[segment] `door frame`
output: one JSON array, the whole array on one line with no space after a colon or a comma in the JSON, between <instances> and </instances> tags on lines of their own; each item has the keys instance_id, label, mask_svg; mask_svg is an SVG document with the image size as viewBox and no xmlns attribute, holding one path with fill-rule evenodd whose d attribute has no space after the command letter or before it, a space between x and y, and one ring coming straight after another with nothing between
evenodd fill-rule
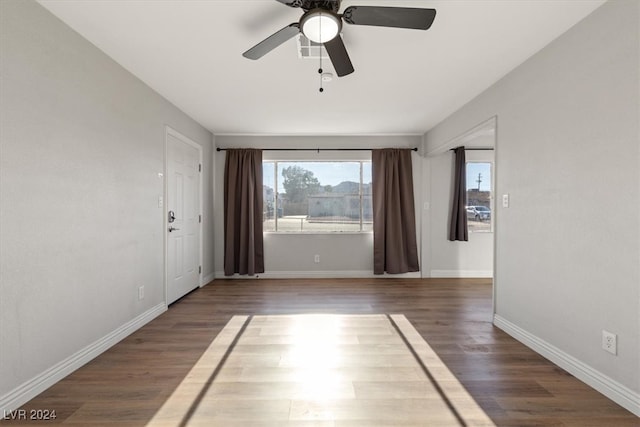
<instances>
[{"instance_id":1,"label":"door frame","mask_svg":"<svg viewBox=\"0 0 640 427\"><path fill-rule=\"evenodd\" d=\"M163 217L163 236L164 280L164 305L168 307L168 232L167 232L169 225L168 220L167 209L169 204L168 197L168 138L171 136L192 147L198 151L198 161L200 166L198 183L199 187L198 195L199 199L199 214L202 220L199 224L199 250L198 258L199 266L203 265L203 229L204 219L202 215L203 209L203 150L202 146L186 136L182 134L168 125L165 125L164 150L164 208L162 213ZM203 272L201 268L198 277L198 287L203 287Z\"/></svg>"}]
</instances>

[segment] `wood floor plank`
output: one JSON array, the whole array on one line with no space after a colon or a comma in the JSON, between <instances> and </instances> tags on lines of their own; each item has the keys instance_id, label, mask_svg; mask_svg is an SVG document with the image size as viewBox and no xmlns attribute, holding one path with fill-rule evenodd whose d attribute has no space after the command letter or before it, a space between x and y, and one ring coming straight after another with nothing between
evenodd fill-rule
<instances>
[{"instance_id":1,"label":"wood floor plank","mask_svg":"<svg viewBox=\"0 0 640 427\"><path fill-rule=\"evenodd\" d=\"M491 325L491 281L482 279L365 279L218 280L192 293L175 304L165 313L103 354L24 405L23 409L55 409L58 417L50 422L22 420L0 421L2 425L24 425L67 424L93 427L103 425L134 426L179 426L181 414L168 408L165 419L155 418L184 384L200 384L236 336L228 331L219 336L207 366L197 364L233 316L307 314L356 314L373 316L386 313L403 315L433 352L428 358L434 377L454 379L440 384L452 397L467 392L482 410L483 414L467 413L474 424L483 425L482 414L498 426L639 426L638 418ZM202 397L207 404L198 407L204 418L193 418L190 425L259 426L380 426L425 425L411 417L442 409L439 427L460 425L438 400L420 398L421 369L396 352L397 339L384 325L362 326L358 318L336 336L335 344L347 355L345 361L327 368L326 372L342 381L344 397L359 394L371 403L368 410L355 407L349 398L340 400L331 416L319 402L300 399L278 399L295 391L301 380L286 369L297 364L286 348L296 341L290 332L273 325L261 328L267 319L259 319L238 344L238 354L230 356L215 385ZM250 400L232 409L216 402L238 402L228 397L234 394L267 392L276 381L287 392L275 391L273 399L257 406ZM397 381L392 388L406 389L404 398L388 399L379 383ZM378 369L395 356L399 356L395 374ZM246 413L246 420L232 418L238 411ZM263 367L249 367L249 363L267 361Z\"/></svg>"}]
</instances>

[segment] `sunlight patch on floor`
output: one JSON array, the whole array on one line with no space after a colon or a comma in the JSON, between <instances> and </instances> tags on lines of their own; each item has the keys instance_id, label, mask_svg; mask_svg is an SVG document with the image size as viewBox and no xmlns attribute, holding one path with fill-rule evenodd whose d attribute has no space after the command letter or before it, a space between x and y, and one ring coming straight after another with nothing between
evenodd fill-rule
<instances>
[{"instance_id":1,"label":"sunlight patch on floor","mask_svg":"<svg viewBox=\"0 0 640 427\"><path fill-rule=\"evenodd\" d=\"M495 426L492 422L406 318L402 315L319 315L234 316L220 333L150 422L149 426L249 425L256 426L318 425L323 426L415 426L422 425L457 426Z\"/></svg>"}]
</instances>

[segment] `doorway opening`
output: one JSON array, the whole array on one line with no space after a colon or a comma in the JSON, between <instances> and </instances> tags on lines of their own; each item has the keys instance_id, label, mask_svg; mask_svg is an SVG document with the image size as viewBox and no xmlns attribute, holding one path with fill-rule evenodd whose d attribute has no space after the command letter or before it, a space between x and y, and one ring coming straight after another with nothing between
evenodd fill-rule
<instances>
[{"instance_id":1,"label":"doorway opening","mask_svg":"<svg viewBox=\"0 0 640 427\"><path fill-rule=\"evenodd\" d=\"M428 256L423 265L428 265L428 277L469 278L481 278L492 279L495 306L495 240L498 216L496 215L495 190L496 177L498 170L496 163L497 117L492 117L456 137L437 147L426 152L425 164L428 175L424 181L427 186L428 202L427 231L423 234L428 246L425 250ZM465 147L466 167L466 212L468 227L468 241L449 241L448 236L454 176L454 157L452 149L461 146Z\"/></svg>"}]
</instances>

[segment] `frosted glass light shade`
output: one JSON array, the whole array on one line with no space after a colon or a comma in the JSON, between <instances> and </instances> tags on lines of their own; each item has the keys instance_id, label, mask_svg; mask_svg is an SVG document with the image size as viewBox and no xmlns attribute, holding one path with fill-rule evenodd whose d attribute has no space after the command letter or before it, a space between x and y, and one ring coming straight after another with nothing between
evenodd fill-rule
<instances>
[{"instance_id":1,"label":"frosted glass light shade","mask_svg":"<svg viewBox=\"0 0 640 427\"><path fill-rule=\"evenodd\" d=\"M303 34L310 40L317 43L324 43L329 41L336 37L340 30L341 22L339 17L329 11L316 9L309 12L302 18L301 26Z\"/></svg>"}]
</instances>

